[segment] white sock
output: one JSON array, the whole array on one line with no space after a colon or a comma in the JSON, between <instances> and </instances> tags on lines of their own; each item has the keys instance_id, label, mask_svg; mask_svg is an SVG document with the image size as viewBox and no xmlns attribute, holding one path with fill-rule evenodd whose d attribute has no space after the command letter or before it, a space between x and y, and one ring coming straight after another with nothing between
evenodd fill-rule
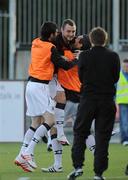
<instances>
[{"instance_id":1,"label":"white sock","mask_svg":"<svg viewBox=\"0 0 128 180\"><path fill-rule=\"evenodd\" d=\"M53 135L51 137L52 144L52 148L54 153L54 167L58 167L56 168L62 167L62 146L59 142L58 144L57 137Z\"/></svg>"},{"instance_id":2,"label":"white sock","mask_svg":"<svg viewBox=\"0 0 128 180\"><path fill-rule=\"evenodd\" d=\"M56 123L57 133L57 137L62 137L60 136L64 135L64 127L63 129L64 123L64 109L56 108L55 109L55 115Z\"/></svg>"},{"instance_id":3,"label":"white sock","mask_svg":"<svg viewBox=\"0 0 128 180\"><path fill-rule=\"evenodd\" d=\"M36 130L37 129L35 129L32 127L30 127L25 134L22 146L19 154L21 154L25 151L29 144Z\"/></svg>"},{"instance_id":4,"label":"white sock","mask_svg":"<svg viewBox=\"0 0 128 180\"><path fill-rule=\"evenodd\" d=\"M45 134L46 132L47 134L47 130L48 131L46 127L42 124L40 127L38 127L29 145L25 152L27 154L34 154L34 151L35 147L40 140Z\"/></svg>"},{"instance_id":5,"label":"white sock","mask_svg":"<svg viewBox=\"0 0 128 180\"><path fill-rule=\"evenodd\" d=\"M52 145L51 138L50 131L48 131L48 141L47 145L48 147L51 143Z\"/></svg>"},{"instance_id":6,"label":"white sock","mask_svg":"<svg viewBox=\"0 0 128 180\"><path fill-rule=\"evenodd\" d=\"M89 135L87 139L86 140L86 145L89 150L94 154L95 148L95 139L93 135Z\"/></svg>"}]
</instances>

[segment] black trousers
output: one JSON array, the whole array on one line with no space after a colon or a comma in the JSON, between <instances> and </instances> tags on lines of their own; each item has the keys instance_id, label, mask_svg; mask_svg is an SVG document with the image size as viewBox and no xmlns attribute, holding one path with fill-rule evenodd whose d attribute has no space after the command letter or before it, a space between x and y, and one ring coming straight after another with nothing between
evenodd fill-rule
<instances>
[{"instance_id":1,"label":"black trousers","mask_svg":"<svg viewBox=\"0 0 128 180\"><path fill-rule=\"evenodd\" d=\"M95 135L96 147L94 155L94 172L97 174L102 174L108 167L108 152L109 142L113 128L116 110L115 102L111 99L100 99L98 100L82 98L80 102L78 109L76 120L74 126L74 137L72 149L72 157L73 165L75 168L82 167L84 162L84 155L86 147L85 140L88 136L90 134L90 130L92 122L95 118Z\"/></svg>"}]
</instances>

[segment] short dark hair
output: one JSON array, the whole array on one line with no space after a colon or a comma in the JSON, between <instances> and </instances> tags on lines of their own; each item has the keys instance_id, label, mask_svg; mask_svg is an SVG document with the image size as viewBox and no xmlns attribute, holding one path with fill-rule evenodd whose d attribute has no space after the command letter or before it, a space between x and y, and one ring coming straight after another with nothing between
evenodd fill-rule
<instances>
[{"instance_id":1,"label":"short dark hair","mask_svg":"<svg viewBox=\"0 0 128 180\"><path fill-rule=\"evenodd\" d=\"M52 33L55 33L57 29L57 25L55 23L51 22L45 22L41 25L41 28L40 32L41 38L43 40L48 40L48 39Z\"/></svg>"},{"instance_id":2,"label":"short dark hair","mask_svg":"<svg viewBox=\"0 0 128 180\"><path fill-rule=\"evenodd\" d=\"M81 38L80 43L82 43L81 51L82 50L86 50L91 48L91 44L89 38L89 36L85 34L84 33L82 40Z\"/></svg>"},{"instance_id":3,"label":"short dark hair","mask_svg":"<svg viewBox=\"0 0 128 180\"><path fill-rule=\"evenodd\" d=\"M128 63L128 59L127 58L123 60L123 63Z\"/></svg>"},{"instance_id":4,"label":"short dark hair","mask_svg":"<svg viewBox=\"0 0 128 180\"><path fill-rule=\"evenodd\" d=\"M64 29L67 24L71 26L76 26L75 22L71 19L65 19L62 24L62 29Z\"/></svg>"},{"instance_id":5,"label":"short dark hair","mask_svg":"<svg viewBox=\"0 0 128 180\"><path fill-rule=\"evenodd\" d=\"M108 35L106 31L101 27L96 27L92 29L89 34L90 41L95 45L102 45L106 44L108 37Z\"/></svg>"}]
</instances>

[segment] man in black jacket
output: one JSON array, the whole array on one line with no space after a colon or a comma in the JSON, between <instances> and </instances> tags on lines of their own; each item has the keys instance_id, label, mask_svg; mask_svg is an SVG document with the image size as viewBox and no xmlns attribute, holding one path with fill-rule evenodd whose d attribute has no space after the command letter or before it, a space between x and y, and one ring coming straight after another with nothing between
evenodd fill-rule
<instances>
[{"instance_id":1,"label":"man in black jacket","mask_svg":"<svg viewBox=\"0 0 128 180\"><path fill-rule=\"evenodd\" d=\"M102 176L103 172L108 168L108 150L109 142L111 135L114 123L116 109L114 100L115 92L116 92L115 88L115 84L119 80L120 64L120 60L118 54L112 51L105 47L107 40L107 33L101 27L93 28L89 35L92 46L90 50L85 51L80 54L79 61L79 76L82 86L81 92L82 94L77 114L76 120L74 126L74 137L72 149L72 159L75 170L69 174L68 179L73 180L78 176L82 175L83 173L82 167L84 162L84 153L86 148L85 139L88 137L93 119L95 119L95 133L96 147L94 157L94 171L95 175L94 180L105 180Z\"/></svg>"}]
</instances>

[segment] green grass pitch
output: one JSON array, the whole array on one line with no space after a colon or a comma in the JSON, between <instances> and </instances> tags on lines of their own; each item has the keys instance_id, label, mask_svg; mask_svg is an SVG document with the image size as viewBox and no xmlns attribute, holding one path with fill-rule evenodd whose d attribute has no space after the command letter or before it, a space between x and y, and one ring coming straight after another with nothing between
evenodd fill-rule
<instances>
[{"instance_id":1,"label":"green grass pitch","mask_svg":"<svg viewBox=\"0 0 128 180\"><path fill-rule=\"evenodd\" d=\"M47 152L46 147L46 145L42 144L43 143L38 144L35 150L35 157L38 167L36 171L32 173L26 173L22 171L22 169L14 165L13 162L14 159L18 153L21 144L19 143L0 143L0 180L64 180L68 179L66 178L69 172L73 169L72 166L70 154L71 146L63 148L63 173L42 173L40 169L42 168L40 167L47 167L53 164L53 153L51 152ZM104 175L108 180L110 179L114 180L118 179L119 180L123 180L128 179L128 176L124 176L124 171L125 167L128 162L128 147L123 147L122 145L118 144L110 144L109 152L110 156L109 157L110 161L109 162L109 166L108 170L104 173ZM78 180L89 180L93 179L94 174L93 173L93 155L87 149L85 156L85 160L84 173L82 177L78 178Z\"/></svg>"}]
</instances>

